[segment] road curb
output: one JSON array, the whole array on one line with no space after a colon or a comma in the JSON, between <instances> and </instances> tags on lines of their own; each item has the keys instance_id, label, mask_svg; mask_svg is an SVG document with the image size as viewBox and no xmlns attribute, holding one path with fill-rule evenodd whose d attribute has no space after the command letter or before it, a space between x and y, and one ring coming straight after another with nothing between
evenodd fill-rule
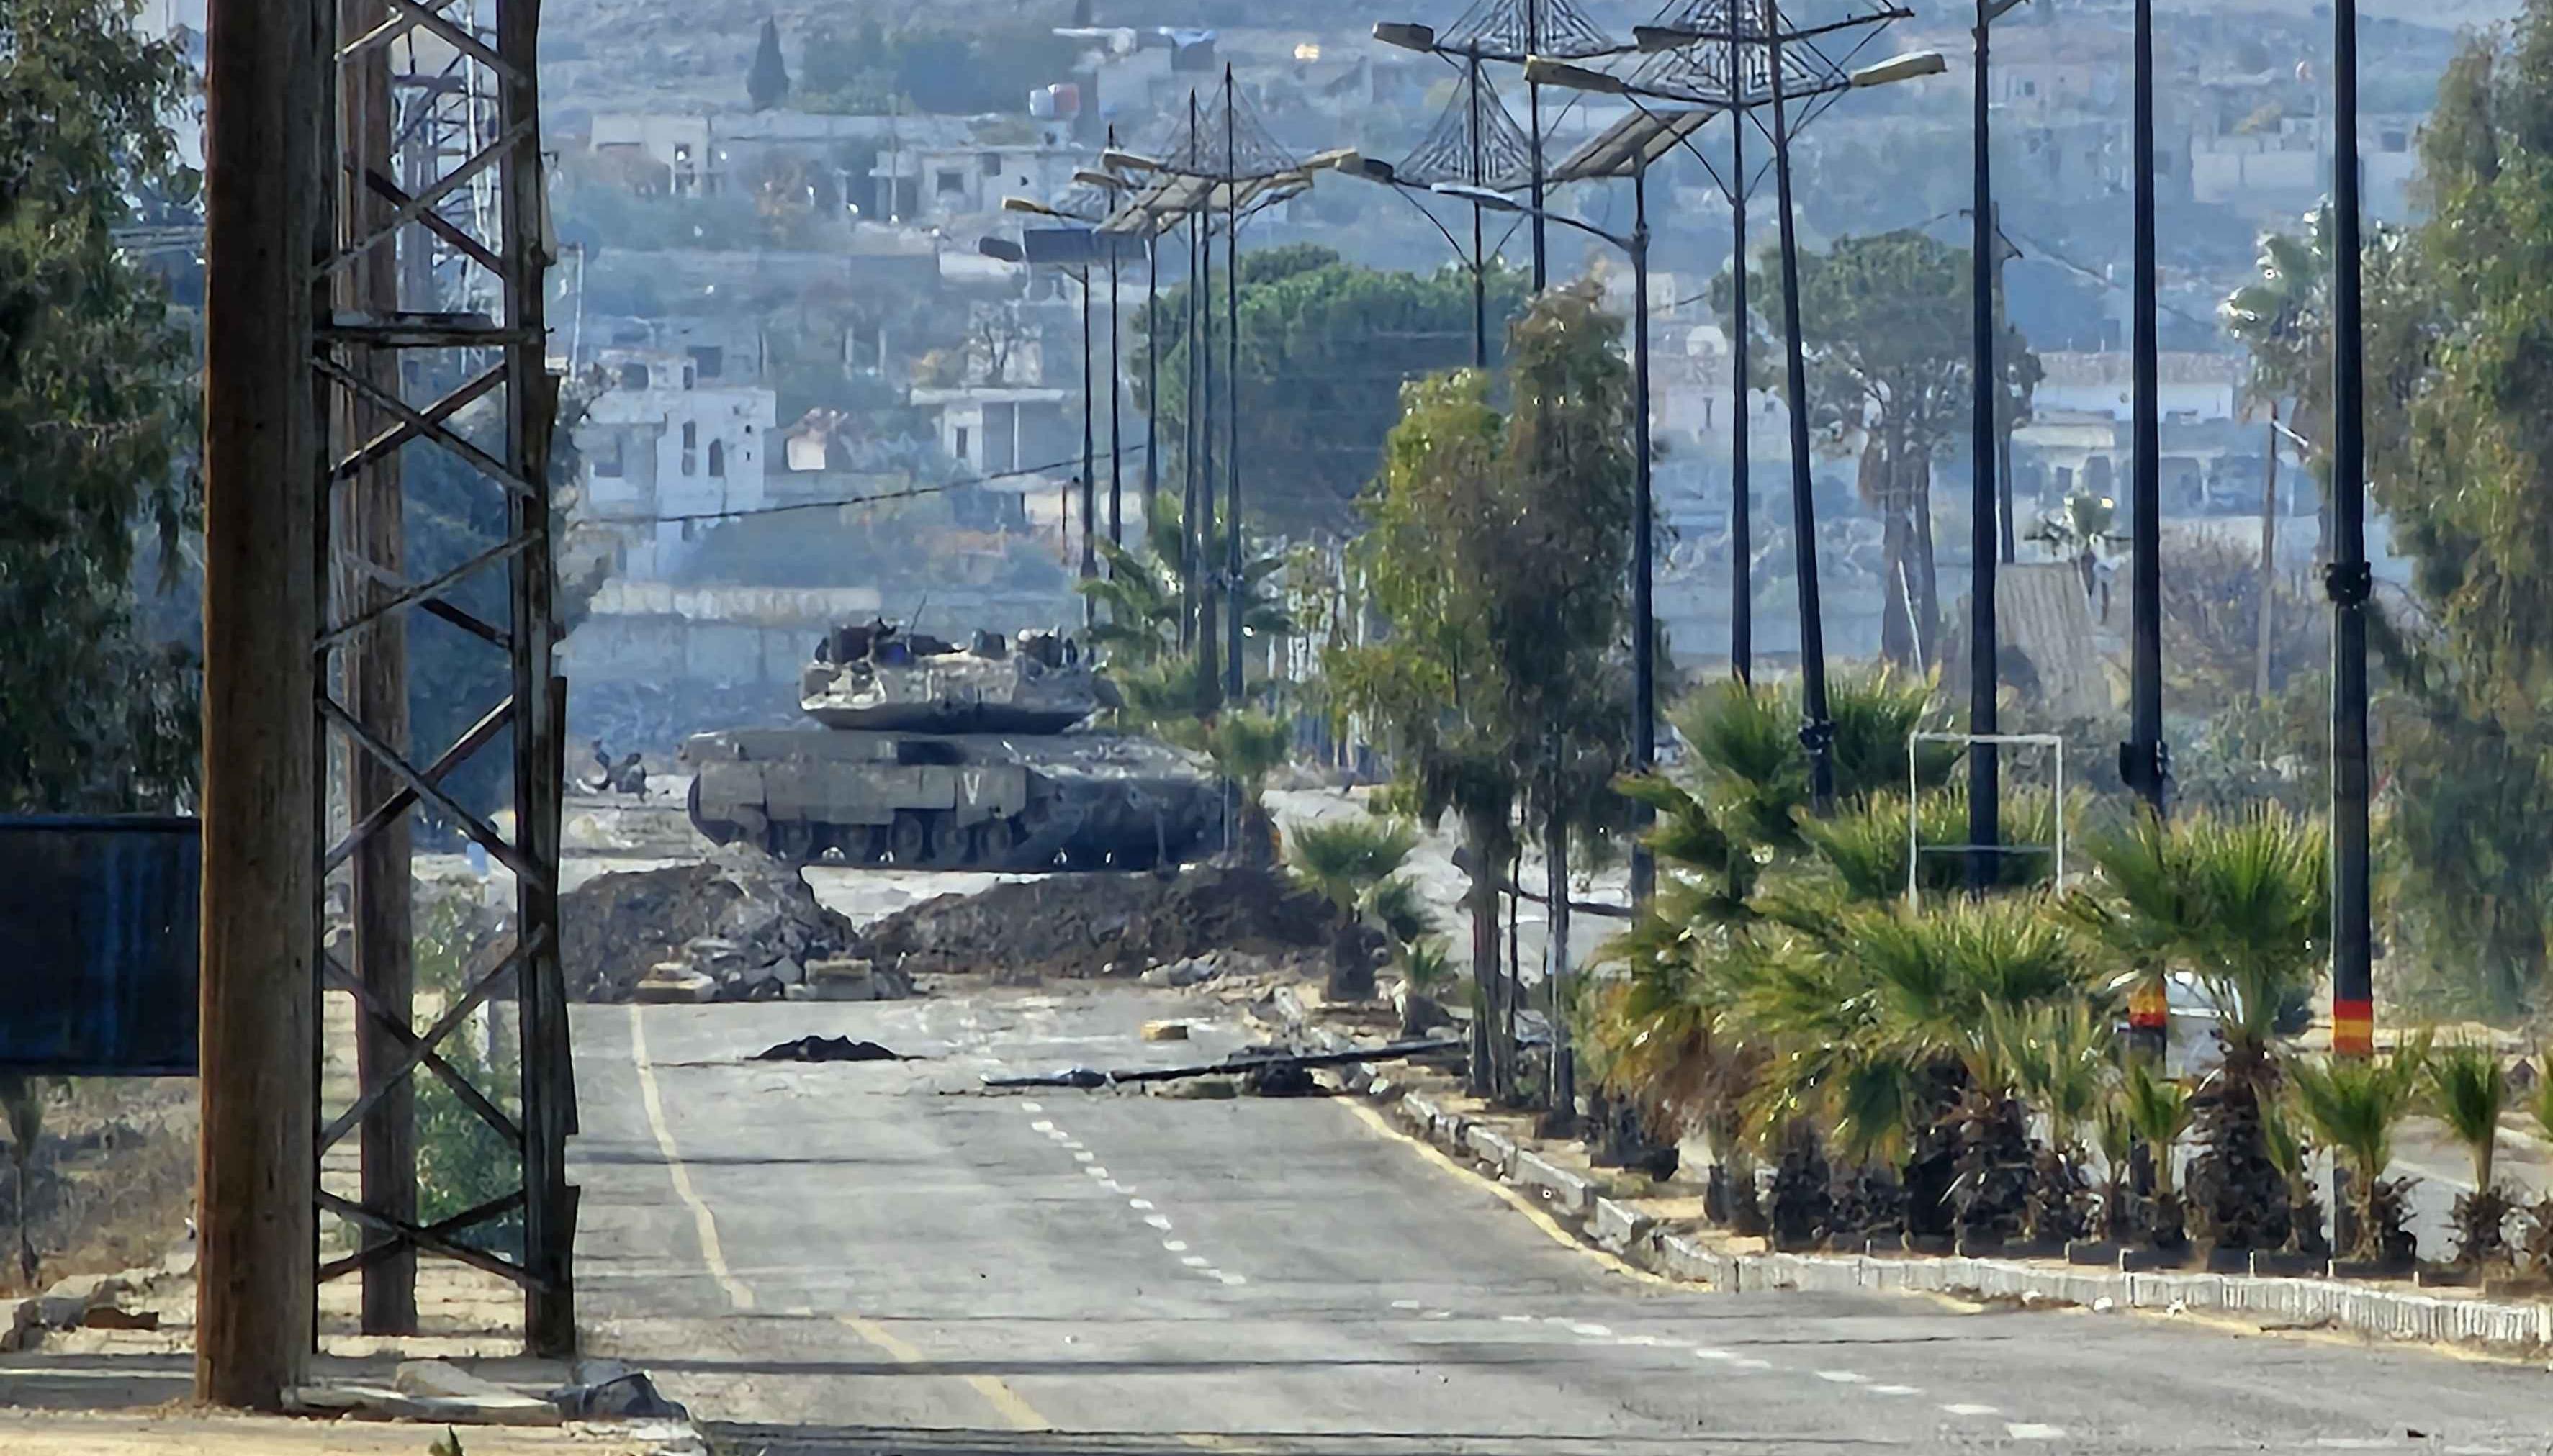
<instances>
[{"instance_id":1,"label":"road curb","mask_svg":"<svg viewBox=\"0 0 2553 1456\"><path fill-rule=\"evenodd\" d=\"M1406 1131L1447 1151L1496 1165L1501 1179L1542 1192L1557 1212L1573 1215L1580 1238L1653 1273L1721 1290L1933 1294L2092 1308L2215 1312L2259 1318L2267 1326L2344 1330L2380 1338L2461 1346L2502 1355L2540 1355L2553 1349L2553 1301L2526 1303L2377 1289L2332 1280L2183 1272L2122 1272L1996 1258L1732 1252L1713 1247L1703 1235L1666 1228L1634 1205L1597 1194L1589 1183L1416 1092L1406 1092L1391 1104L1390 1113ZM1371 1068L1359 1066L1348 1082L1362 1095L1374 1080Z\"/></svg>"}]
</instances>

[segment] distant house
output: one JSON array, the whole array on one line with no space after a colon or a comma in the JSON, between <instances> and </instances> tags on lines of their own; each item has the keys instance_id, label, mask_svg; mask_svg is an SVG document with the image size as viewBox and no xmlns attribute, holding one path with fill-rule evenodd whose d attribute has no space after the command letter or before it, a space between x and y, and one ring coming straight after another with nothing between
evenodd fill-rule
<instances>
[{"instance_id":1,"label":"distant house","mask_svg":"<svg viewBox=\"0 0 2553 1456\"><path fill-rule=\"evenodd\" d=\"M583 524L605 527L620 539L620 575L635 581L670 577L721 515L765 505L765 450L774 420L774 395L761 385L725 382L725 358L693 354L692 346L681 349L612 347L599 351L597 365L607 383L571 435L582 462Z\"/></svg>"}]
</instances>

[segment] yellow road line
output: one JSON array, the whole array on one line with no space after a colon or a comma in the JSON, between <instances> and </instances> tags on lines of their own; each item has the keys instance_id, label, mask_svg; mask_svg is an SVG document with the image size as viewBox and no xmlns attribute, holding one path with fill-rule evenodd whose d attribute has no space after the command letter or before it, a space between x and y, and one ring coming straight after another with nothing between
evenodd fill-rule
<instances>
[{"instance_id":1,"label":"yellow road line","mask_svg":"<svg viewBox=\"0 0 2553 1456\"><path fill-rule=\"evenodd\" d=\"M733 1274L724 1257L713 1212L698 1193L681 1158L666 1117L649 1056L641 1007L633 1002L629 1007L632 1055L646 1116L676 1193L692 1213L705 1263L739 1311L755 1307L753 1290ZM998 1378L977 1373L964 1379L1013 1427L1023 1430L1052 1430L1052 1423ZM928 1364L922 1353L870 1319L848 1314L835 1316L840 1323L902 1364Z\"/></svg>"},{"instance_id":2,"label":"yellow road line","mask_svg":"<svg viewBox=\"0 0 2553 1456\"><path fill-rule=\"evenodd\" d=\"M1440 1170L1484 1188L1508 1204L1550 1238L1614 1273L1660 1287L1683 1288L1678 1282L1639 1268L1607 1251L1593 1247L1568 1230L1523 1193L1501 1182L1486 1178L1473 1169L1460 1164L1429 1143L1409 1135L1393 1125L1378 1111L1360 1100L1332 1099L1378 1133L1402 1144Z\"/></svg>"},{"instance_id":3,"label":"yellow road line","mask_svg":"<svg viewBox=\"0 0 2553 1456\"><path fill-rule=\"evenodd\" d=\"M963 1378L1014 1428L1026 1431L1054 1429L1053 1423L999 1378L986 1374L972 1374ZM918 1365L930 1363L926 1355L876 1322L853 1314L835 1315L836 1320L901 1364Z\"/></svg>"},{"instance_id":4,"label":"yellow road line","mask_svg":"<svg viewBox=\"0 0 2553 1456\"><path fill-rule=\"evenodd\" d=\"M680 1156L666 1117L648 1052L641 1005L633 1002L628 1006L632 1056L638 1079L644 1111L678 1196L691 1211L705 1263L738 1311L755 1307L753 1290L733 1274L724 1257L712 1210L700 1196Z\"/></svg>"}]
</instances>

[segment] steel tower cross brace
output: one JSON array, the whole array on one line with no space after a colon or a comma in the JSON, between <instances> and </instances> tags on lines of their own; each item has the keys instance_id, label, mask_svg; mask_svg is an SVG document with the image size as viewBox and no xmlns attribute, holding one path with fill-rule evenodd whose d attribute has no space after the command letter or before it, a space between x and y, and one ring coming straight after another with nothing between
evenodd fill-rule
<instances>
[{"instance_id":1,"label":"steel tower cross brace","mask_svg":"<svg viewBox=\"0 0 2553 1456\"><path fill-rule=\"evenodd\" d=\"M525 1291L525 1342L534 1355L565 1355L575 1346L572 1254L575 1196L565 1178L564 1145L577 1126L557 927L565 681L553 670L557 635L549 466L560 381L548 369L543 286L554 254L543 187L537 82L538 0L336 0L336 78L317 117L333 230L319 272L330 306L313 330L311 365L333 429L320 469L319 539L332 545L329 598L314 632L323 760L332 747L388 791L356 804L316 851L324 873L370 853L424 803L511 874L515 891L514 944L420 1031L400 997L319 946L322 985L351 994L370 1049L356 1101L320 1126L317 1153L394 1110L421 1071L439 1081L521 1159L521 1187L427 1225L418 1220L413 1188L373 1177L357 1196L322 1186L317 1206L364 1234L356 1251L320 1265L320 1280L376 1270L421 1253L457 1260L509 1279ZM478 640L508 666L508 689L451 744L407 744L402 701L351 690L389 635L420 611ZM404 571L396 460L411 445L448 452L504 510L504 534L456 567L417 580ZM478 1007L512 992L520 1038L520 1099L512 1109L459 1072L442 1048ZM445 790L454 770L501 745L511 765L510 833ZM490 1251L469 1235L514 1215L522 1225L519 1257ZM496 620L460 592L501 578L505 607Z\"/></svg>"}]
</instances>

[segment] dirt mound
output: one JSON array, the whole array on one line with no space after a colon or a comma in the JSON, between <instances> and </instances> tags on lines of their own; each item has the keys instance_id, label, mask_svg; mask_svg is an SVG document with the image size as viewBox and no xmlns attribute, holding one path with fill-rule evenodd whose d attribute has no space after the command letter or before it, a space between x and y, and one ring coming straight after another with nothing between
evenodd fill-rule
<instances>
[{"instance_id":1,"label":"dirt mound","mask_svg":"<svg viewBox=\"0 0 2553 1456\"><path fill-rule=\"evenodd\" d=\"M996 885L975 894L943 896L900 911L868 926L859 955L910 974L991 973L1008 980L1140 974L1149 968L1229 949L1271 956L1328 948L1335 934L1335 914L1325 899L1297 887L1278 871L1252 867L1199 866L1166 880L1148 874L1055 875Z\"/></svg>"},{"instance_id":2,"label":"dirt mound","mask_svg":"<svg viewBox=\"0 0 2553 1456\"><path fill-rule=\"evenodd\" d=\"M714 949L718 972L734 972L739 978L793 981L810 961L854 954L858 938L850 921L821 905L798 873L745 846L729 846L701 864L597 877L561 898L562 952L569 996L583 1001L627 1001L638 982L658 963L695 961Z\"/></svg>"}]
</instances>

